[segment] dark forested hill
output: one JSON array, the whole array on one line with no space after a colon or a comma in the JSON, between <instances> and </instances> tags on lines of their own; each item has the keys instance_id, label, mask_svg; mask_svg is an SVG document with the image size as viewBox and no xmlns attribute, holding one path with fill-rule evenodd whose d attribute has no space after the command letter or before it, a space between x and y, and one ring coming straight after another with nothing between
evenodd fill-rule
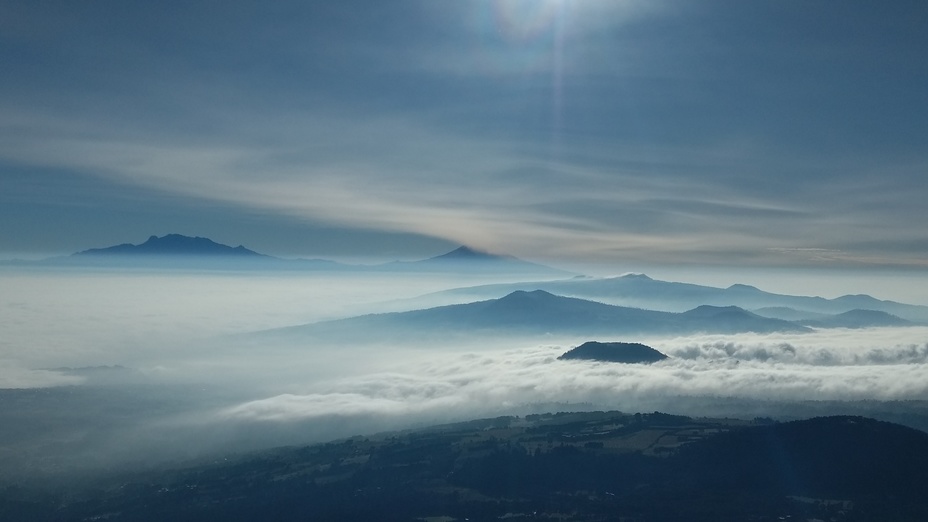
<instances>
[{"instance_id":1,"label":"dark forested hill","mask_svg":"<svg viewBox=\"0 0 928 522\"><path fill-rule=\"evenodd\" d=\"M576 359L623 363L651 363L666 359L666 355L648 346L638 343L612 342L603 342L589 341L562 354L558 359L565 360Z\"/></svg>"},{"instance_id":2,"label":"dark forested hill","mask_svg":"<svg viewBox=\"0 0 928 522\"><path fill-rule=\"evenodd\" d=\"M90 479L58 489L7 487L0 490L0 516L5 520L76 520L148 521L159 520L334 520L357 521L554 520L566 517L576 521L764 520L901 521L926 520L928 503L922 489L928 478L928 433L859 417L831 417L784 423L689 418L658 413L628 415L617 412L584 412L502 417L297 448L283 448L181 469Z\"/></svg>"},{"instance_id":3,"label":"dark forested hill","mask_svg":"<svg viewBox=\"0 0 928 522\"><path fill-rule=\"evenodd\" d=\"M674 464L681 470L699 470L698 479L705 487L727 489L748 487L769 494L796 495L837 499L917 498L923 494L923 481L928 472L928 454L920 448L928 448L928 433L898 425L861 417L836 416L812 419L732 431L693 444L682 449Z\"/></svg>"}]
</instances>

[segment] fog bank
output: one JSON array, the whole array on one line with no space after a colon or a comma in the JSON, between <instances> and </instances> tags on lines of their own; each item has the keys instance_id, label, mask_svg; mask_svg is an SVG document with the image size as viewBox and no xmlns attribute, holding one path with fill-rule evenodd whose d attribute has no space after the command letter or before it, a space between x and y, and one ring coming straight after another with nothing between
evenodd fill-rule
<instances>
[{"instance_id":1,"label":"fog bank","mask_svg":"<svg viewBox=\"0 0 928 522\"><path fill-rule=\"evenodd\" d=\"M884 415L919 426L928 426L928 327L831 329L792 334L695 335L682 337L596 338L571 337L485 338L417 345L389 342L361 345L328 340L239 337L239 333L403 307L403 299L446 288L479 283L435 276L295 276L291 274L106 273L92 272L33 273L2 280L0 327L0 420L6 428L0 435L0 467L5 481L28 475L128 466L135 468L287 444L305 444L349 436L481 417L583 409L605 409L736 416L848 413ZM588 340L642 342L671 357L651 366L556 360L560 354Z\"/></svg>"}]
</instances>

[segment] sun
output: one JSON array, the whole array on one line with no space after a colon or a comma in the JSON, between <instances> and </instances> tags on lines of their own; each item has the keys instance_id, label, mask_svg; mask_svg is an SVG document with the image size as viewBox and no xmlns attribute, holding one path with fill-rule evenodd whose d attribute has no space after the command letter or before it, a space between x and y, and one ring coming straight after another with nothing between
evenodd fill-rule
<instances>
[{"instance_id":1,"label":"sun","mask_svg":"<svg viewBox=\"0 0 928 522\"><path fill-rule=\"evenodd\" d=\"M543 37L548 33L553 32L558 21L558 17L563 15L564 0L494 0L491 5L495 24L500 36L511 42L529 42Z\"/></svg>"},{"instance_id":2,"label":"sun","mask_svg":"<svg viewBox=\"0 0 928 522\"><path fill-rule=\"evenodd\" d=\"M561 0L491 0L480 3L476 13L477 30L483 62L487 72L505 74L536 73L550 68L562 42L566 16L565 2Z\"/></svg>"}]
</instances>

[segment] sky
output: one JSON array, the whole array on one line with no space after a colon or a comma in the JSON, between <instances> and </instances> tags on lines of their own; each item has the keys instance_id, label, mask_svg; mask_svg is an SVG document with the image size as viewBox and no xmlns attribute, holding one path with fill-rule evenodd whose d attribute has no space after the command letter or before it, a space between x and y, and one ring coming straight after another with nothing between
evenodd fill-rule
<instances>
[{"instance_id":1,"label":"sky","mask_svg":"<svg viewBox=\"0 0 928 522\"><path fill-rule=\"evenodd\" d=\"M281 2L43 2L10 0L0 3L0 256L52 255L181 232L280 256L414 258L440 254L460 244L556 264L625 262L714 266L928 269L928 67L928 7L923 2L518 0Z\"/></svg>"}]
</instances>

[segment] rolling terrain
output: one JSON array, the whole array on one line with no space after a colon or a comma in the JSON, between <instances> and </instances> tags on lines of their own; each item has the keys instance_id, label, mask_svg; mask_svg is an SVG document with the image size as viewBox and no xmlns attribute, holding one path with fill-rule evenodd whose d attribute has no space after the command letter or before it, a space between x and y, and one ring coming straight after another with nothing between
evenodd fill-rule
<instances>
[{"instance_id":1,"label":"rolling terrain","mask_svg":"<svg viewBox=\"0 0 928 522\"><path fill-rule=\"evenodd\" d=\"M861 417L823 417L780 424L769 420L698 419L660 413L585 412L503 417L347 439L319 445L276 449L181 468L132 474L101 476L80 485L7 488L0 493L0 513L8 520L101 520L126 521L171 520L375 520L408 521L505 520L647 521L692 520L785 520L884 521L925 519L928 506L920 486L928 479L928 433Z\"/></svg>"}]
</instances>

